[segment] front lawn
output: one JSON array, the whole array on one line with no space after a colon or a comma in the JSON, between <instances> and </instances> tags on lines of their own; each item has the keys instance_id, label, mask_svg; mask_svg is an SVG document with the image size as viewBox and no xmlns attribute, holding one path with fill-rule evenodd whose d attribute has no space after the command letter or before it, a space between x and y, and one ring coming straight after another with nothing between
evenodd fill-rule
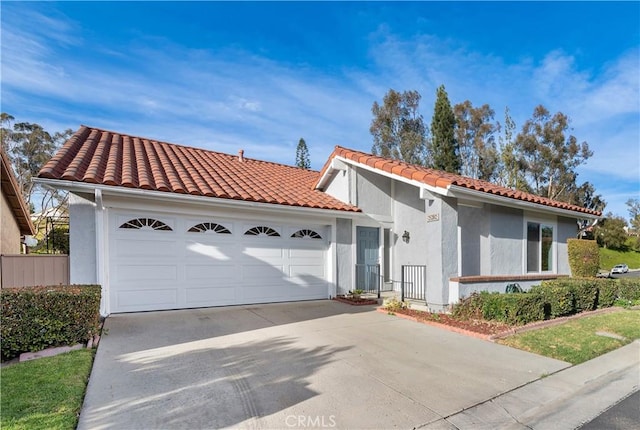
<instances>
[{"instance_id":1,"label":"front lawn","mask_svg":"<svg viewBox=\"0 0 640 430\"><path fill-rule=\"evenodd\" d=\"M621 310L616 312L575 319L560 325L517 334L500 340L497 342L513 347L575 364L584 362L625 345L636 339L640 339L640 310ZM597 335L596 332L606 332L627 338L623 340Z\"/></svg>"},{"instance_id":2,"label":"front lawn","mask_svg":"<svg viewBox=\"0 0 640 430\"><path fill-rule=\"evenodd\" d=\"M0 370L1 405L0 414L0 426L3 430L18 429L75 429L77 423L93 361L94 350L83 349L55 356L7 366Z\"/></svg>"}]
</instances>

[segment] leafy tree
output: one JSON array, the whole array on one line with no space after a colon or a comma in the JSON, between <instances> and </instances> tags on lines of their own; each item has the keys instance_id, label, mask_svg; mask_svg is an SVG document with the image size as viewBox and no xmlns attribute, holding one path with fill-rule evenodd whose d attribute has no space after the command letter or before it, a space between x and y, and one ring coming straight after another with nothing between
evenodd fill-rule
<instances>
[{"instance_id":1,"label":"leafy tree","mask_svg":"<svg viewBox=\"0 0 640 430\"><path fill-rule=\"evenodd\" d=\"M636 237L632 241L633 250L640 251L640 199L634 198L635 199L630 199L625 203L627 204L630 217L630 223L631 229L630 233Z\"/></svg>"},{"instance_id":2,"label":"leafy tree","mask_svg":"<svg viewBox=\"0 0 640 430\"><path fill-rule=\"evenodd\" d=\"M305 140L302 138L300 138L296 151L296 166L303 169L309 169L310 165L309 152Z\"/></svg>"},{"instance_id":3,"label":"leafy tree","mask_svg":"<svg viewBox=\"0 0 640 430\"><path fill-rule=\"evenodd\" d=\"M2 149L6 152L10 159L25 201L30 207L32 211L39 210L44 215L38 219L34 220L35 228L39 229L43 221L47 209L66 206L67 193L43 187L33 183L32 178L36 176L42 167L53 155L60 145L72 135L72 130L69 129L63 132L49 133L40 124L24 122L15 122L15 117L3 112L0 116L1 125L0 136Z\"/></svg>"},{"instance_id":4,"label":"leafy tree","mask_svg":"<svg viewBox=\"0 0 640 430\"><path fill-rule=\"evenodd\" d=\"M430 148L431 164L433 168L446 171L452 173L459 173L461 165L458 146L455 136L456 119L443 84L437 90L434 111L431 126L431 141Z\"/></svg>"},{"instance_id":5,"label":"leafy tree","mask_svg":"<svg viewBox=\"0 0 640 430\"><path fill-rule=\"evenodd\" d=\"M631 226L635 231L636 233L640 233L640 199L636 198L628 199L626 203L627 204L630 217L630 222Z\"/></svg>"},{"instance_id":6,"label":"leafy tree","mask_svg":"<svg viewBox=\"0 0 640 430\"><path fill-rule=\"evenodd\" d=\"M594 228L594 235L599 245L609 249L623 250L626 248L625 244L628 237L625 228L627 224L623 217L615 216L610 212Z\"/></svg>"},{"instance_id":7,"label":"leafy tree","mask_svg":"<svg viewBox=\"0 0 640 430\"><path fill-rule=\"evenodd\" d=\"M458 143L461 163L460 173L465 176L489 181L493 180L499 161L494 135L498 128L497 124L493 123L494 111L486 104L475 109L469 100L454 106L453 110L456 122L455 137Z\"/></svg>"},{"instance_id":8,"label":"leafy tree","mask_svg":"<svg viewBox=\"0 0 640 430\"><path fill-rule=\"evenodd\" d=\"M520 166L520 159L515 145L514 134L516 125L510 114L509 108L505 107L505 124L503 130L503 135L499 136L500 146L500 151L498 172L497 179L498 184L511 188L520 190L527 189L526 181L522 173Z\"/></svg>"},{"instance_id":9,"label":"leafy tree","mask_svg":"<svg viewBox=\"0 0 640 430\"><path fill-rule=\"evenodd\" d=\"M541 105L535 108L532 118L525 123L515 142L518 163L527 182L526 189L524 184L519 184L520 189L548 198L568 202L577 200L575 193L580 188L576 184L577 175L576 168L585 162L593 154L586 142L579 143L573 135L566 136L569 129L569 118L561 112L551 116L548 110Z\"/></svg>"},{"instance_id":10,"label":"leafy tree","mask_svg":"<svg viewBox=\"0 0 640 430\"><path fill-rule=\"evenodd\" d=\"M373 137L372 154L397 159L413 164L424 165L426 157L426 130L422 116L418 111L421 95L416 91L406 91L402 93L390 89L385 95L381 106L377 101L373 103L372 110L373 117L370 127L370 132Z\"/></svg>"}]
</instances>

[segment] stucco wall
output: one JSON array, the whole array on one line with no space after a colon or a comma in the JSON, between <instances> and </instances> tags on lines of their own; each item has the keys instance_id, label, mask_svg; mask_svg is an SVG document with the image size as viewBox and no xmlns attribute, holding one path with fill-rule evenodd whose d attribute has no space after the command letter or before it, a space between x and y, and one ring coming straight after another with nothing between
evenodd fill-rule
<instances>
[{"instance_id":1,"label":"stucco wall","mask_svg":"<svg viewBox=\"0 0 640 430\"><path fill-rule=\"evenodd\" d=\"M20 233L20 228L14 216L8 201L2 192L0 207L1 219L0 250L0 254L19 254L21 250Z\"/></svg>"},{"instance_id":2,"label":"stucco wall","mask_svg":"<svg viewBox=\"0 0 640 430\"><path fill-rule=\"evenodd\" d=\"M337 171L331 181L328 185L325 191L326 193L339 200L346 203L351 203L350 196L350 187L349 183L350 173L348 170L344 170L340 171Z\"/></svg>"},{"instance_id":3,"label":"stucco wall","mask_svg":"<svg viewBox=\"0 0 640 430\"><path fill-rule=\"evenodd\" d=\"M425 202L419 198L419 191L417 187L396 181L394 185L394 195L395 199L394 210L394 221L391 234L393 243L392 254L392 266L391 275L393 281L401 281L401 265L426 265L428 260L426 243L427 239L425 215ZM406 230L410 235L409 243L404 242L401 237Z\"/></svg>"},{"instance_id":4,"label":"stucco wall","mask_svg":"<svg viewBox=\"0 0 640 430\"><path fill-rule=\"evenodd\" d=\"M352 274L353 270L352 251L352 220L338 218L336 221L336 256L337 260L336 264L337 272L337 294L345 294L352 289Z\"/></svg>"},{"instance_id":5,"label":"stucco wall","mask_svg":"<svg viewBox=\"0 0 640 430\"><path fill-rule=\"evenodd\" d=\"M577 223L575 219L560 217L557 218L557 226L558 230L557 235L557 250L558 254L557 269L557 274L570 274L570 269L568 257L568 252L567 239L576 237L577 233Z\"/></svg>"},{"instance_id":6,"label":"stucco wall","mask_svg":"<svg viewBox=\"0 0 640 430\"><path fill-rule=\"evenodd\" d=\"M488 238L490 225L490 218L487 211L484 207L473 207L458 205L458 224L460 229L461 243L461 261L460 276L467 276L490 274L489 242Z\"/></svg>"},{"instance_id":7,"label":"stucco wall","mask_svg":"<svg viewBox=\"0 0 640 430\"><path fill-rule=\"evenodd\" d=\"M97 282L96 259L95 205L91 200L91 195L81 196L70 192L69 197L70 249L70 282L73 284L94 284Z\"/></svg>"},{"instance_id":8,"label":"stucco wall","mask_svg":"<svg viewBox=\"0 0 640 430\"><path fill-rule=\"evenodd\" d=\"M522 210L491 205L490 209L491 213L490 230L490 275L524 274L522 265L523 257L523 214Z\"/></svg>"},{"instance_id":9,"label":"stucco wall","mask_svg":"<svg viewBox=\"0 0 640 430\"><path fill-rule=\"evenodd\" d=\"M357 168L356 187L356 205L362 209L367 214L390 216L392 207L391 198L391 179L387 177L371 172L361 168Z\"/></svg>"}]
</instances>

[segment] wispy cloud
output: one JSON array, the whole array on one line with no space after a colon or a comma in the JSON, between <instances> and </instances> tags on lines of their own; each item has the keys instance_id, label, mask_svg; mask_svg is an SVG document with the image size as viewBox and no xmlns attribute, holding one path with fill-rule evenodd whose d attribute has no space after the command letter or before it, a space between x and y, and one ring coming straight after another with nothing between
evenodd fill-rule
<instances>
[{"instance_id":1,"label":"wispy cloud","mask_svg":"<svg viewBox=\"0 0 640 430\"><path fill-rule=\"evenodd\" d=\"M637 49L603 65L601 70L580 70L572 56L558 49L540 59L526 58L511 64L497 53L473 52L456 40L442 40L435 35L421 34L405 39L382 24L369 38L369 65L328 71L278 62L261 54L228 47L215 51L190 48L160 37L142 36L124 46L106 46L83 37L83 26L57 14L15 12L3 7L2 28L2 88L3 108L21 119L57 128L75 128L81 123L231 153L243 147L248 156L293 164L297 140L303 136L309 144L313 166L318 169L336 144L369 151L372 142L368 130L371 117L370 106L390 88L400 90L417 89L423 95L422 114L430 122L436 87L445 83L452 103L470 100L477 105L488 103L496 110L496 119L502 121L503 108L508 105L519 127L530 117L536 104L544 104L551 112L561 111L572 117L573 134L589 143L596 154L582 170L581 180L592 180L598 190L610 189L613 182L629 193L638 192L640 149L639 62ZM617 197L612 210L623 213L625 203Z\"/></svg>"}]
</instances>

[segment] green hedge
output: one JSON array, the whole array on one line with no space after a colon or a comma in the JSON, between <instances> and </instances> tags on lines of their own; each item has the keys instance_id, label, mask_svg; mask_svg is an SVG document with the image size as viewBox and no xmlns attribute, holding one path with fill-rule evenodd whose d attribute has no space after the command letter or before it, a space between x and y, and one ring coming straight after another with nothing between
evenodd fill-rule
<instances>
[{"instance_id":1,"label":"green hedge","mask_svg":"<svg viewBox=\"0 0 640 430\"><path fill-rule=\"evenodd\" d=\"M594 277L598 274L600 259L599 248L595 240L567 239L569 264L571 269L572 276L577 277Z\"/></svg>"},{"instance_id":2,"label":"green hedge","mask_svg":"<svg viewBox=\"0 0 640 430\"><path fill-rule=\"evenodd\" d=\"M463 299L457 304L453 306L452 315L457 318L466 319L480 319L493 320L515 325L526 324L530 322L560 317L594 309L613 306L616 300L635 301L640 300L640 278L605 279L599 278L562 278L552 281L544 281L541 285L533 287L526 293L490 293L485 291L473 294Z\"/></svg>"},{"instance_id":3,"label":"green hedge","mask_svg":"<svg viewBox=\"0 0 640 430\"><path fill-rule=\"evenodd\" d=\"M10 359L23 352L36 351L52 346L68 345L84 342L98 332L100 313L101 286L96 285L71 285L69 286L50 286L0 289L1 312L0 317L0 338L2 360Z\"/></svg>"}]
</instances>

